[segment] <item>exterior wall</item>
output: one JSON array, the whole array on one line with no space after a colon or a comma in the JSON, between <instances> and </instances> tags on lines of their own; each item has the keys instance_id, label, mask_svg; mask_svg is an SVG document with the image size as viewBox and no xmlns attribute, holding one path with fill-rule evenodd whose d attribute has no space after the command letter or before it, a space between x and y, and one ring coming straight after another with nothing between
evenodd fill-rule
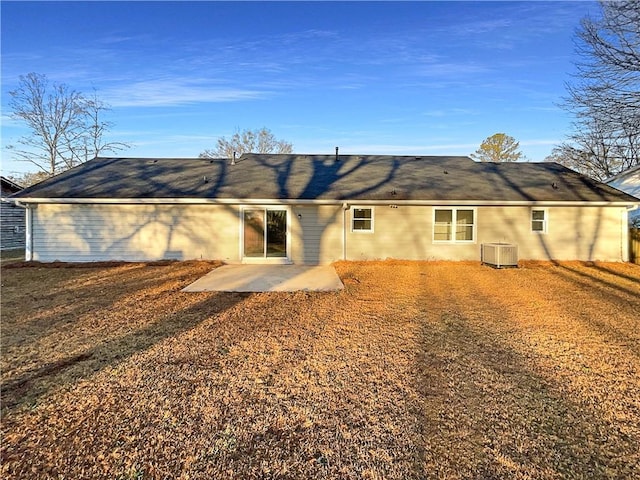
<instances>
[{"instance_id":1,"label":"exterior wall","mask_svg":"<svg viewBox=\"0 0 640 480\"><path fill-rule=\"evenodd\" d=\"M500 242L518 244L519 259L556 260L583 260L626 261L627 226L625 207L546 207L548 218L548 233L532 233L530 222L532 207L519 207L487 208L478 208L479 225L478 230L478 243Z\"/></svg>"},{"instance_id":2,"label":"exterior wall","mask_svg":"<svg viewBox=\"0 0 640 480\"><path fill-rule=\"evenodd\" d=\"M0 250L20 249L25 248L25 209L8 202L0 202Z\"/></svg>"},{"instance_id":3,"label":"exterior wall","mask_svg":"<svg viewBox=\"0 0 640 480\"><path fill-rule=\"evenodd\" d=\"M232 262L239 262L239 212L236 206L191 205L131 205L39 204L33 211L33 260L46 261L73 261L187 259L217 259Z\"/></svg>"},{"instance_id":4,"label":"exterior wall","mask_svg":"<svg viewBox=\"0 0 640 480\"><path fill-rule=\"evenodd\" d=\"M474 243L433 243L433 206L399 206L392 208L388 205L374 206L374 232L351 232L352 209L348 211L346 242L347 260L366 260L392 258L414 260L480 260L480 244L493 242L514 243L519 246L519 259L594 260L621 261L626 259L626 209L619 207L546 207L548 218L548 233L543 234L531 232L531 207L477 207L475 218L476 233Z\"/></svg>"},{"instance_id":5,"label":"exterior wall","mask_svg":"<svg viewBox=\"0 0 640 480\"><path fill-rule=\"evenodd\" d=\"M300 264L327 264L343 258L343 239L342 230L344 210L341 205L298 206L292 207L291 223L291 233L292 237L291 246L291 258L293 263Z\"/></svg>"},{"instance_id":6,"label":"exterior wall","mask_svg":"<svg viewBox=\"0 0 640 480\"><path fill-rule=\"evenodd\" d=\"M297 205L290 208L290 259L295 264L326 264L344 258L351 260L369 260L390 258L416 260L466 260L479 261L481 244L497 242L518 244L520 259L595 260L619 261L626 260L627 245L626 209L621 207L547 207L548 232L544 234L531 232L531 207L475 207L475 233L473 243L433 243L434 206L374 206L374 232L351 231L353 207L345 211L341 205ZM162 259L216 259L233 263L241 261L240 252L241 210L239 206L199 205L64 205L41 204L32 209L33 259L43 261L151 260Z\"/></svg>"},{"instance_id":7,"label":"exterior wall","mask_svg":"<svg viewBox=\"0 0 640 480\"><path fill-rule=\"evenodd\" d=\"M390 258L412 260L480 260L479 252L480 246L478 242L460 243L433 243L433 206L408 206L398 205L396 209L389 205L379 205L374 207L374 224L373 233L357 231L352 231L351 224L353 209L349 211L347 226L347 260L361 260L384 259Z\"/></svg>"}]
</instances>

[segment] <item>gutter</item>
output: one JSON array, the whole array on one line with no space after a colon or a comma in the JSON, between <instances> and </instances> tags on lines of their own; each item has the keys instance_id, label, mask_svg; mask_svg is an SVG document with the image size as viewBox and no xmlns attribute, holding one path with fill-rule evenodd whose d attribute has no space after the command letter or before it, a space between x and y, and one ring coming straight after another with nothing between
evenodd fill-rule
<instances>
[{"instance_id":1,"label":"gutter","mask_svg":"<svg viewBox=\"0 0 640 480\"><path fill-rule=\"evenodd\" d=\"M24 206L28 204L110 204L118 205L129 204L159 205L165 204L232 205L346 205L346 200L291 199L262 199L240 198L218 199L185 198L40 198L21 197L13 200L17 205ZM422 206L586 206L625 206L632 209L638 208L640 203L599 201L518 201L484 200L400 200L392 199L366 200L352 199L348 202L354 202L360 205L375 205Z\"/></svg>"}]
</instances>

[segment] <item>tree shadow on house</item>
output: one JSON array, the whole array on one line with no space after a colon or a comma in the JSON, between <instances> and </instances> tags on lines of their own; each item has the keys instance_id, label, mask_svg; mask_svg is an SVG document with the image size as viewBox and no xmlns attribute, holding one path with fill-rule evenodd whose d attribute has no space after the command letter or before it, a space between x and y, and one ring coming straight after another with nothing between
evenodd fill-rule
<instances>
[{"instance_id":1,"label":"tree shadow on house","mask_svg":"<svg viewBox=\"0 0 640 480\"><path fill-rule=\"evenodd\" d=\"M357 203L357 199L379 191L388 185L389 197L402 161L399 157L380 161L382 157L372 156L334 155L276 155L248 156L250 160L271 171L277 187L274 196L280 199L300 199L304 201L314 201L331 200L335 202ZM322 206L315 213L312 224L304 220L304 213L300 214L300 238L298 243L302 246L304 263L317 264L322 262L327 253L322 251L330 228L338 223L342 232L337 241L342 243L344 233L341 228L346 228L346 213L342 205L333 205ZM340 249L334 247L331 260L343 259Z\"/></svg>"},{"instance_id":2,"label":"tree shadow on house","mask_svg":"<svg viewBox=\"0 0 640 480\"><path fill-rule=\"evenodd\" d=\"M512 216L505 214L509 208L492 210L493 214L498 216L505 227L505 235L514 243L531 243L531 237L538 243L545 259L559 268L565 274L576 278L581 277L590 282L611 288L624 294L635 293L634 288L640 279L631 275L625 275L614 269L603 267L596 262L603 251L598 249L603 242L611 241L611 215L607 216L607 208L600 206L590 206L586 204L589 213L585 213L585 207L561 206L546 219L550 231L542 233L533 232L531 228L523 229L516 224ZM530 188L538 190L537 197L514 179L508 165L496 164L488 167L490 174L500 179L500 183L505 184L524 200L531 201L551 201L558 192L569 191L580 201L591 202L597 201L606 202L610 200L603 191L594 187L594 182L570 172L566 174L562 171L552 178L556 181L550 182L549 176L537 183L533 182ZM576 258L594 268L590 270L573 268L570 262L562 260L570 260ZM562 209L573 212L571 217L567 212L565 217L560 219L554 216ZM615 227L620 229L620 238L626 226L622 224L622 215ZM620 285L615 277L621 280L629 280L632 288ZM562 241L557 237L562 231ZM529 238L523 238L527 233ZM551 241L552 235L556 239Z\"/></svg>"},{"instance_id":3,"label":"tree shadow on house","mask_svg":"<svg viewBox=\"0 0 640 480\"><path fill-rule=\"evenodd\" d=\"M584 201L605 200L599 190L594 188L592 184L571 172L559 171L541 171L539 175L525 183L519 178L527 173L515 171L513 164L494 163L485 165L484 173L492 183L505 186L513 197L525 202L557 201L565 196L567 191L578 201ZM571 253L571 258L580 258L586 256L588 260L592 260L597 242L602 233L602 209L600 206L591 239L582 238L588 233L581 231L584 227L582 215L582 208L574 208L576 215L571 225L563 225L557 220L546 218L547 224L554 234L560 231L575 228L574 237L570 240L576 250ZM518 232L528 231L529 237L535 236L546 259L553 262L557 260L559 247L566 253L566 245L559 245L559 239L550 244L547 232L537 233L531 231L530 224L528 229L519 229L512 218L505 214L511 207L503 207L503 209L497 208L491 211L500 216L506 227L505 234L511 237L516 236L515 241L524 240L524 243L530 243L530 239L518 239ZM581 251L582 245L586 245L588 250L587 254Z\"/></svg>"}]
</instances>

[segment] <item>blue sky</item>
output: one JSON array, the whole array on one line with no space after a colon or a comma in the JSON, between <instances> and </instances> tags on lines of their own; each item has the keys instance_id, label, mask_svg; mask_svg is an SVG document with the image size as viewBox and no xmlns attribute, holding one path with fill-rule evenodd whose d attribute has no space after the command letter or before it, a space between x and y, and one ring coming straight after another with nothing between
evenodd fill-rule
<instances>
[{"instance_id":1,"label":"blue sky","mask_svg":"<svg viewBox=\"0 0 640 480\"><path fill-rule=\"evenodd\" d=\"M268 127L278 137L292 142L297 153L332 153L337 145L343 153L469 155L485 138L499 131L516 137L529 161L542 161L569 131L571 118L557 106L574 69L574 33L582 17L599 12L594 2L315 2L68 2L2 2L2 166L3 174L32 170L30 164L13 161L5 148L26 131L8 115L8 91L16 87L20 75L35 72L89 94L95 87L99 97L112 106L107 119L114 123L109 140L131 142L127 156L192 157L215 145L217 137L231 135L238 129Z\"/></svg>"}]
</instances>

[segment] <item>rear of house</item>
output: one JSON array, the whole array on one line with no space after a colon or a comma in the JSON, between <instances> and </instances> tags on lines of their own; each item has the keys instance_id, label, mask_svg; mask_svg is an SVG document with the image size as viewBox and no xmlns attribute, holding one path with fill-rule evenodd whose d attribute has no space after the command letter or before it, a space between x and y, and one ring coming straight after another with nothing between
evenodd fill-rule
<instances>
[{"instance_id":1,"label":"rear of house","mask_svg":"<svg viewBox=\"0 0 640 480\"><path fill-rule=\"evenodd\" d=\"M517 243L520 259L560 259L627 261L627 212L639 200L553 163L479 164L466 157L425 157L301 155L248 155L232 163L224 159L95 159L16 195L27 207L27 258L42 261L148 260L165 259L217 259L232 263L277 263L322 264L340 260L402 259L425 260L479 260L482 243Z\"/></svg>"}]
</instances>

